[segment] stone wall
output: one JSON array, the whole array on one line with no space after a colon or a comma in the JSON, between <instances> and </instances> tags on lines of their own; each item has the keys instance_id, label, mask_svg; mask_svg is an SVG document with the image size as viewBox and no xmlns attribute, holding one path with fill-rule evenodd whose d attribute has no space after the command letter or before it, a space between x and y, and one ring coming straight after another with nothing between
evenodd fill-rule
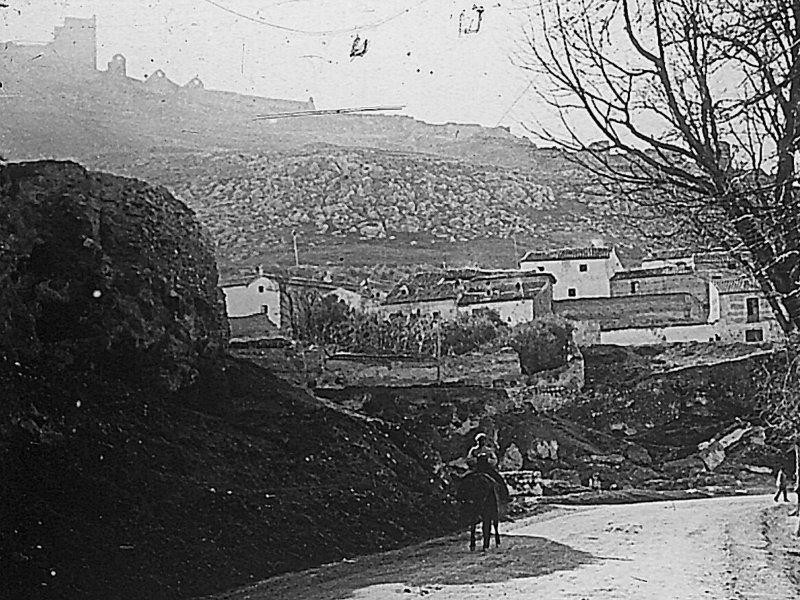
<instances>
[{"instance_id":1,"label":"stone wall","mask_svg":"<svg viewBox=\"0 0 800 600\"><path fill-rule=\"evenodd\" d=\"M323 373L317 383L317 388L324 388L372 386L391 386L404 387L418 385L433 384L438 381L438 366L434 359L421 359L393 356L358 355L335 355L325 360Z\"/></svg>"},{"instance_id":2,"label":"stone wall","mask_svg":"<svg viewBox=\"0 0 800 600\"><path fill-rule=\"evenodd\" d=\"M672 293L606 298L593 298L553 301L554 314L573 321L594 321L598 323L601 330L618 329L633 327L653 327L682 324L705 323L709 312L696 297L687 293Z\"/></svg>"},{"instance_id":3,"label":"stone wall","mask_svg":"<svg viewBox=\"0 0 800 600\"><path fill-rule=\"evenodd\" d=\"M458 356L443 356L439 365L435 358L386 355L340 354L325 359L324 371L316 385L320 388L384 386L406 387L423 385L454 384L504 388L521 386L524 381L518 355L512 349L490 354L476 353Z\"/></svg>"},{"instance_id":4,"label":"stone wall","mask_svg":"<svg viewBox=\"0 0 800 600\"><path fill-rule=\"evenodd\" d=\"M522 384L525 378L522 372L518 354L514 350L509 349L490 354L474 353L457 356L443 356L441 362L441 378L443 383L462 383L470 385L480 385L488 387L515 387Z\"/></svg>"},{"instance_id":5,"label":"stone wall","mask_svg":"<svg viewBox=\"0 0 800 600\"><path fill-rule=\"evenodd\" d=\"M268 315L263 313L239 317L229 317L230 330L232 339L243 338L255 339L269 337L275 335L278 330L277 325L271 321Z\"/></svg>"},{"instance_id":6,"label":"stone wall","mask_svg":"<svg viewBox=\"0 0 800 600\"><path fill-rule=\"evenodd\" d=\"M628 276L611 278L611 297L675 293L681 292L690 294L696 298L702 303L708 303L708 282L692 272L678 272L634 278ZM637 291L631 292L631 282L636 283Z\"/></svg>"},{"instance_id":7,"label":"stone wall","mask_svg":"<svg viewBox=\"0 0 800 600\"><path fill-rule=\"evenodd\" d=\"M695 325L676 325L664 327L635 327L616 329L601 330L601 343L611 345L654 345L667 343L712 342L716 340L716 329L714 324L697 324Z\"/></svg>"},{"instance_id":8,"label":"stone wall","mask_svg":"<svg viewBox=\"0 0 800 600\"><path fill-rule=\"evenodd\" d=\"M717 333L721 341L727 343L748 341L746 332L756 330L761 331L761 337L764 342L777 341L784 339L784 334L768 302L760 292L720 294L720 319L716 325ZM757 298L759 307L759 321L748 321L747 308L747 299Z\"/></svg>"},{"instance_id":9,"label":"stone wall","mask_svg":"<svg viewBox=\"0 0 800 600\"><path fill-rule=\"evenodd\" d=\"M283 338L273 338L264 340L232 341L231 352L237 356L251 361L267 369L275 375L296 385L313 387L322 376L324 356L322 349L306 349L302 345Z\"/></svg>"}]
</instances>

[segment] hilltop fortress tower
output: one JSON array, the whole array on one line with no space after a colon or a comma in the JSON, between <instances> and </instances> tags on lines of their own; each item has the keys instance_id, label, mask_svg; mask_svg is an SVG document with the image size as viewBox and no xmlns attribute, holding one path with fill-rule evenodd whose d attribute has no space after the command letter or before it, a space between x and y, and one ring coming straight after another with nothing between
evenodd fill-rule
<instances>
[{"instance_id":1,"label":"hilltop fortress tower","mask_svg":"<svg viewBox=\"0 0 800 600\"><path fill-rule=\"evenodd\" d=\"M126 59L123 54L116 53L107 64L107 71L97 70L97 16L89 18L65 17L63 25L55 26L53 41L42 43L32 43L8 41L0 43L0 72L8 71L13 75L2 83L9 84L15 80L22 82L31 76L74 83L105 76L107 82L117 85L141 86L147 91L161 95L182 94L193 101L213 105L216 110L242 110L266 113L275 112L287 112L314 109L313 100L305 101L277 99L206 89L201 79L197 75L182 86L170 80L162 69L158 69L143 81L128 77Z\"/></svg>"},{"instance_id":2,"label":"hilltop fortress tower","mask_svg":"<svg viewBox=\"0 0 800 600\"><path fill-rule=\"evenodd\" d=\"M54 32L54 40L51 44L52 50L56 53L66 62L81 70L95 70L97 62L96 16L86 19L66 17L63 26L56 26Z\"/></svg>"},{"instance_id":3,"label":"hilltop fortress tower","mask_svg":"<svg viewBox=\"0 0 800 600\"><path fill-rule=\"evenodd\" d=\"M87 19L70 17L65 18L64 24L55 27L53 41L46 43L30 43L6 42L0 45L0 63L4 63L10 68L23 69L27 71L33 69L56 73L65 71L71 74L92 74L96 72L97 52L96 32L97 28L96 16Z\"/></svg>"}]
</instances>

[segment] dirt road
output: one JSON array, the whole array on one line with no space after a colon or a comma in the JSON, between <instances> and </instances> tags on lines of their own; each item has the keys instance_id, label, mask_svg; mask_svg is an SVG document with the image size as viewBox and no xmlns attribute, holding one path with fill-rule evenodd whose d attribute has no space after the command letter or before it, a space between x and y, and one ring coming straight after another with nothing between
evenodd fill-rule
<instances>
[{"instance_id":1,"label":"dirt road","mask_svg":"<svg viewBox=\"0 0 800 600\"><path fill-rule=\"evenodd\" d=\"M442 539L405 549L357 559L264 581L252 587L216 597L227 600L308 599L409 600L423 595L427 600L554 599L598 600L691 599L788 599L800 597L800 590L790 582L783 565L789 549L772 547L764 531L765 518L781 529L794 527L794 520L787 519L788 505L775 507L767 495L667 502L563 508L504 527L500 548L470 553L466 535ZM785 546L786 536L774 546Z\"/></svg>"}]
</instances>

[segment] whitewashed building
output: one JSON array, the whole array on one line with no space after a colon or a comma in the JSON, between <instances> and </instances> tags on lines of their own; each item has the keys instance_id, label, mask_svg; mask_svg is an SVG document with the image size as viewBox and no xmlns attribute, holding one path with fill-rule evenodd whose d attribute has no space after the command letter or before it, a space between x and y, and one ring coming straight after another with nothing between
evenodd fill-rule
<instances>
[{"instance_id":1,"label":"whitewashed building","mask_svg":"<svg viewBox=\"0 0 800 600\"><path fill-rule=\"evenodd\" d=\"M550 251L529 251L521 260L519 265L521 270L549 274L555 277L555 283L553 287L553 300L584 298L609 297L611 293L610 279L616 273L623 270L623 266L614 249L605 247L588 247L586 248L568 248Z\"/></svg>"},{"instance_id":2,"label":"whitewashed building","mask_svg":"<svg viewBox=\"0 0 800 600\"><path fill-rule=\"evenodd\" d=\"M221 286L225 299L228 318L244 317L261 313L266 314L270 321L280 329L281 323L281 300L280 283L278 279L259 272L258 276L224 282Z\"/></svg>"}]
</instances>

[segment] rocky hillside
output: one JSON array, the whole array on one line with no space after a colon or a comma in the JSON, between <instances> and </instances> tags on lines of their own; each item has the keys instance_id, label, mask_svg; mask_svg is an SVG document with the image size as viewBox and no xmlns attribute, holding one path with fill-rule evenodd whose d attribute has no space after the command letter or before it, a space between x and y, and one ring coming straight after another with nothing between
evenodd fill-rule
<instances>
[{"instance_id":1,"label":"rocky hillside","mask_svg":"<svg viewBox=\"0 0 800 600\"><path fill-rule=\"evenodd\" d=\"M40 162L0 167L0 541L0 565L5 593L9 598L184 598L217 591L286 571L341 559L354 554L392 547L451 529L456 519L435 450L399 427L332 408L253 365L227 359L224 311L213 257L191 212L168 192L142 182L88 171L73 163Z\"/></svg>"},{"instance_id":2,"label":"rocky hillside","mask_svg":"<svg viewBox=\"0 0 800 600\"><path fill-rule=\"evenodd\" d=\"M101 73L79 80L11 73L4 80L3 118L0 124L0 154L9 158L69 157L95 168L162 183L200 212L201 219L217 235L218 255L225 269L242 266L241 261L292 264L294 259L288 233L300 228L301 263L333 265L406 264L514 266L514 234L520 252L529 247L582 245L599 239L635 254L654 241L647 236L670 230L639 217L641 211L621 198L612 198L596 185L591 174L559 151L537 148L530 140L514 136L504 129L459 124L431 125L405 117L382 115L338 115L254 121L258 112L245 97L219 105L187 92L162 95L133 80L116 80Z\"/></svg>"},{"instance_id":3,"label":"rocky hillside","mask_svg":"<svg viewBox=\"0 0 800 600\"><path fill-rule=\"evenodd\" d=\"M576 243L588 244L598 239L631 247L642 239L641 229L631 229L629 207L611 208L608 198L586 180L580 191L558 195L535 172L488 165L477 165L425 155L323 146L286 154L190 153L171 158L162 156L141 158L123 169L127 172L138 172L167 186L195 210L217 244L217 254L225 266L252 262L257 255L271 262L281 258L291 260L291 231L297 231L303 262L358 264L366 265L379 263L440 265L443 259L451 264L476 263L510 267L515 263L512 238L517 239L519 253L529 246L561 246Z\"/></svg>"}]
</instances>

